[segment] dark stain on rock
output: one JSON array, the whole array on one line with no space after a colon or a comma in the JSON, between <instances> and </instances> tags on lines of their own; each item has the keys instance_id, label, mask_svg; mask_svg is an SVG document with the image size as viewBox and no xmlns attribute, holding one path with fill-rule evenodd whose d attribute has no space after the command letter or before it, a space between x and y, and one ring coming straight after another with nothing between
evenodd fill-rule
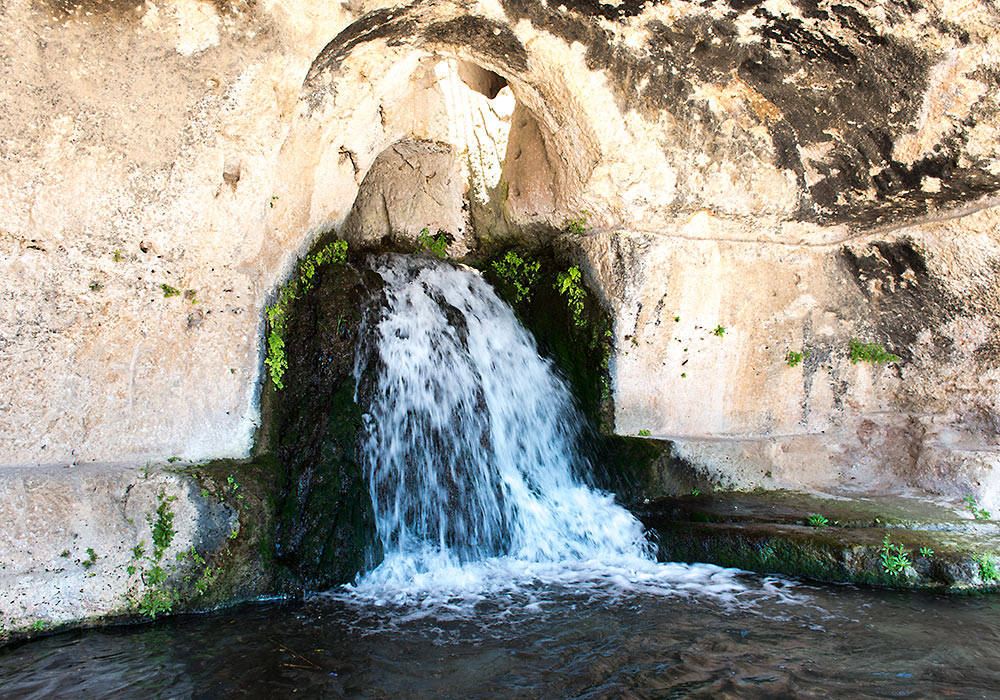
<instances>
[{"instance_id":1,"label":"dark stain on rock","mask_svg":"<svg viewBox=\"0 0 1000 700\"><path fill-rule=\"evenodd\" d=\"M951 342L937 330L950 319L963 313L963 302L949 292L946 286L930 272L923 255L908 238L896 241L874 242L864 254L857 254L846 247L841 249L840 257L848 272L869 304L872 311L871 319L878 337L864 339L886 342L890 351L907 361L912 359L913 347L920 332L925 329L931 332L933 342L943 352Z\"/></svg>"},{"instance_id":2,"label":"dark stain on rock","mask_svg":"<svg viewBox=\"0 0 1000 700\"><path fill-rule=\"evenodd\" d=\"M282 585L288 590L320 590L352 580L358 572L381 558L371 501L360 460L359 434L362 429L361 407L355 402L354 351L363 317L381 299L381 288L373 275L348 264L330 264L317 270L314 287L290 306L286 341L288 365L284 378L285 388L277 392L268 381L261 399L265 426L259 448L273 451L279 464L280 481L272 486L277 519L274 536L275 560Z\"/></svg>"},{"instance_id":3,"label":"dark stain on rock","mask_svg":"<svg viewBox=\"0 0 1000 700\"><path fill-rule=\"evenodd\" d=\"M422 34L429 41L469 48L492 59L498 64L516 72L525 72L528 68L528 56L525 48L509 27L491 20L471 15L460 17L431 24L424 29Z\"/></svg>"},{"instance_id":4,"label":"dark stain on rock","mask_svg":"<svg viewBox=\"0 0 1000 700\"><path fill-rule=\"evenodd\" d=\"M305 86L309 84L325 72L338 69L346 57L361 44L371 41L382 39L387 40L390 45L398 45L402 39L413 36L418 26L416 21L411 17L410 12L413 6L379 9L366 14L340 32L332 41L327 44L314 61L305 79Z\"/></svg>"},{"instance_id":5,"label":"dark stain on rock","mask_svg":"<svg viewBox=\"0 0 1000 700\"><path fill-rule=\"evenodd\" d=\"M47 12L51 16L61 20L76 15L89 15L119 19L136 18L140 15L144 0L36 0L34 7L38 10Z\"/></svg>"}]
</instances>

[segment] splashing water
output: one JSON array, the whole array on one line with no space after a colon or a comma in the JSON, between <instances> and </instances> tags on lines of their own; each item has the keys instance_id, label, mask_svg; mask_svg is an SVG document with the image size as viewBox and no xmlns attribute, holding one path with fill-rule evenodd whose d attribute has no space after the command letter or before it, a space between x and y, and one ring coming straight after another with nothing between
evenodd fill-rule
<instances>
[{"instance_id":1,"label":"splashing water","mask_svg":"<svg viewBox=\"0 0 1000 700\"><path fill-rule=\"evenodd\" d=\"M363 460L385 556L383 563L348 589L350 596L382 602L431 604L471 600L539 582L578 587L585 581L600 589L659 590L676 594L692 587L725 597L741 589L732 571L705 565L656 564L640 522L610 496L586 486L582 477L591 469L579 446L582 421L568 389L548 361L540 357L533 338L478 273L430 259L391 255L379 258L376 270L386 282L387 308L379 321L366 331L368 347L359 351L355 375L372 400L365 417Z\"/></svg>"}]
</instances>

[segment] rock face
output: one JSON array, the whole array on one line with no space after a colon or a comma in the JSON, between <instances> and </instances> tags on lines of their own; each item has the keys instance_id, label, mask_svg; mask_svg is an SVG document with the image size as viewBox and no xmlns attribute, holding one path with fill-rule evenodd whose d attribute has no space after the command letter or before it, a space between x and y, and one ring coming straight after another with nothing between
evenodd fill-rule
<instances>
[{"instance_id":1,"label":"rock face","mask_svg":"<svg viewBox=\"0 0 1000 700\"><path fill-rule=\"evenodd\" d=\"M92 465L68 469L26 468L5 470L0 486L0 515L5 525L0 537L3 565L0 569L0 640L12 633L24 635L94 620L116 621L155 617L171 611L206 609L219 603L247 599L268 591L269 579L259 558L246 555L259 549L258 540L267 530L266 508L260 508L260 492L235 477L214 478L202 473L198 479L180 469L133 468L111 465Z\"/></svg>"},{"instance_id":2,"label":"rock face","mask_svg":"<svg viewBox=\"0 0 1000 700\"><path fill-rule=\"evenodd\" d=\"M317 3L170 0L130 3L11 0L0 14L0 338L0 464L26 467L247 455L260 415L262 311L297 259L328 229L341 229L358 244L388 235L401 245L425 227L451 235L451 255L480 257L506 242L552 243L580 265L614 317L613 387L616 432L672 439L678 455L717 483L746 487L920 491L950 498L972 492L985 504L1000 505L998 271L1000 267L1000 11L987 0L864 3L851 0L539 2L516 0ZM882 345L898 362L853 364L850 340ZM572 219L571 232L553 242L553 231ZM14 483L27 472L5 472L0 481ZM786 362L790 350L804 355L797 367Z\"/></svg>"}]
</instances>

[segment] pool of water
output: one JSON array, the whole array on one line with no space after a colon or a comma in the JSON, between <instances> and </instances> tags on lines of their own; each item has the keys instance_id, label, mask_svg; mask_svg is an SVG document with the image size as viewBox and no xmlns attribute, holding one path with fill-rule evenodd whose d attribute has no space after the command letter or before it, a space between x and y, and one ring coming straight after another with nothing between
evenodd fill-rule
<instances>
[{"instance_id":1,"label":"pool of water","mask_svg":"<svg viewBox=\"0 0 1000 700\"><path fill-rule=\"evenodd\" d=\"M1000 698L1000 601L994 598L954 598L808 584L708 567L678 567L654 587L616 585L610 576L597 585L564 580L530 583L469 598L389 601L347 589L298 603L168 619L148 625L65 633L0 649L0 696L6 700L72 698L407 698L657 698Z\"/></svg>"}]
</instances>

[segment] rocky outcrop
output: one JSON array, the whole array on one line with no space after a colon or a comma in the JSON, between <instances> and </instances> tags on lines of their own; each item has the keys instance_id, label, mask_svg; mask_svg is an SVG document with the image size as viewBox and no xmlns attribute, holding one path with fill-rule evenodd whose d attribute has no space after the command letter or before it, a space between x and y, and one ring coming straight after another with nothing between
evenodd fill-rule
<instances>
[{"instance_id":1,"label":"rocky outcrop","mask_svg":"<svg viewBox=\"0 0 1000 700\"><path fill-rule=\"evenodd\" d=\"M264 309L299 258L324 231L342 230L360 244L384 237L409 244L421 229L449 234L451 255L478 258L509 242L553 245L578 264L613 316L615 348L611 358L616 432L673 439L677 456L714 482L742 487L873 490L910 488L952 497L972 493L985 503L1000 503L997 303L1000 167L1000 14L985 0L867 4L848 0L669 2L413 2L396 6L379 0L324 5L288 0L269 4L173 0L127 3L13 1L0 9L0 221L0 464L47 470L64 465L247 455L258 423ZM874 344L901 359L886 363L850 362L851 340ZM28 472L9 472L0 481L14 483ZM573 232L553 241L570 220Z\"/></svg>"}]
</instances>

